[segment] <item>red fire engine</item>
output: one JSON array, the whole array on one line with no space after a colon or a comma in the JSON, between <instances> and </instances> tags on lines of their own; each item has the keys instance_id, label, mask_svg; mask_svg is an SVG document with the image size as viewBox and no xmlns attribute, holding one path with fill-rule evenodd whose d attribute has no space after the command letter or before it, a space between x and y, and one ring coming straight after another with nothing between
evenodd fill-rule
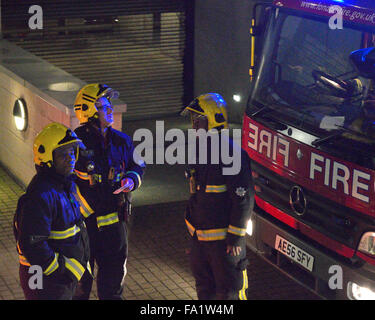
<instances>
[{"instance_id":1,"label":"red fire engine","mask_svg":"<svg viewBox=\"0 0 375 320\"><path fill-rule=\"evenodd\" d=\"M248 246L287 275L306 286L322 297L329 299L375 299L375 95L373 89L375 74L375 3L365 0L277 0L270 4L263 3L255 5L251 31L252 35L251 89L243 124L243 147L251 157L255 192L255 206L249 225Z\"/></svg>"}]
</instances>

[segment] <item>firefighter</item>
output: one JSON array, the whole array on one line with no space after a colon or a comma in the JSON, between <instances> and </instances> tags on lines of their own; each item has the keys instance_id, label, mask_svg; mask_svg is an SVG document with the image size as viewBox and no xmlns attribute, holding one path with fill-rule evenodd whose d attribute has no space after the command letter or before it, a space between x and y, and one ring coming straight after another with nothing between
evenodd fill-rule
<instances>
[{"instance_id":1,"label":"firefighter","mask_svg":"<svg viewBox=\"0 0 375 320\"><path fill-rule=\"evenodd\" d=\"M145 166L144 162L135 155L134 148L131 138L125 134L112 128L113 118L113 106L110 100L118 97L118 92L103 84L88 84L79 91L76 97L74 105L75 113L81 125L75 131L87 148L81 152L75 170L82 195L92 211L83 212L89 235L91 247L91 266L93 271L95 260L98 267L97 280L97 289L99 300L121 300L124 279L126 274L126 261L128 253L127 228L126 224L130 212L130 192L140 187ZM89 299L93 278L85 275L80 283L75 299Z\"/></svg>"},{"instance_id":2,"label":"firefighter","mask_svg":"<svg viewBox=\"0 0 375 320\"><path fill-rule=\"evenodd\" d=\"M72 178L73 171L79 146L84 147L73 131L58 123L51 123L38 134L34 142L34 160L37 172L28 186L25 194L20 197L14 219L14 231L16 239L20 265L19 273L21 285L27 300L71 300L72 299L76 286L86 269L90 274L89 257L89 247L87 231L84 224L78 197L77 187ZM42 271L42 278L37 280L37 270Z\"/></svg>"},{"instance_id":3,"label":"firefighter","mask_svg":"<svg viewBox=\"0 0 375 320\"><path fill-rule=\"evenodd\" d=\"M246 300L248 284L246 267L247 265L245 239L246 229L253 203L253 196L252 179L249 159L246 153L231 140L228 135L224 135L222 129L228 129L226 104L222 96L216 93L207 93L199 96L183 109L182 115L190 114L194 130L202 129L214 135L220 135L218 140L207 138L206 149L201 149L202 136L197 136L198 142L196 160L197 164L190 164L186 174L189 179L191 196L187 207L185 220L188 231L192 238L192 244L190 252L190 262L193 275L196 281L196 287L198 299L209 300L209 299L228 300L237 299ZM223 175L223 168L226 166L221 159L216 165L212 153L218 150L221 155L222 139L226 139L231 151L232 155L237 154L241 159L241 167L239 172L227 175ZM207 152L207 164L201 163L199 156L203 152Z\"/></svg>"}]
</instances>

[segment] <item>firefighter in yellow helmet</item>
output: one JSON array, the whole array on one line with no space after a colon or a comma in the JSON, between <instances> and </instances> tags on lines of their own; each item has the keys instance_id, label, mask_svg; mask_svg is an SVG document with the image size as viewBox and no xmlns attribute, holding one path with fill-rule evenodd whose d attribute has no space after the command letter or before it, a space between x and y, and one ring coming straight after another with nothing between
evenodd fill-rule
<instances>
[{"instance_id":1,"label":"firefighter in yellow helmet","mask_svg":"<svg viewBox=\"0 0 375 320\"><path fill-rule=\"evenodd\" d=\"M227 113L226 107L226 103L221 95L216 93L210 93L201 95L194 99L187 107L183 108L181 114L183 115L190 114L193 126L194 128L194 120L199 118L206 119L207 123L207 130L215 129L219 130L228 128Z\"/></svg>"},{"instance_id":2,"label":"firefighter in yellow helmet","mask_svg":"<svg viewBox=\"0 0 375 320\"><path fill-rule=\"evenodd\" d=\"M103 100L107 99L108 102L119 97L119 93L106 85L100 84L88 84L81 89L78 93L76 97L74 105L74 110L76 115L81 125L90 122L96 122L99 118L98 105L100 108L100 99Z\"/></svg>"},{"instance_id":3,"label":"firefighter in yellow helmet","mask_svg":"<svg viewBox=\"0 0 375 320\"><path fill-rule=\"evenodd\" d=\"M35 138L33 150L37 173L33 178L28 186L25 194L20 197L14 219L14 231L19 255L20 269L20 282L26 298L32 300L38 299L49 300L72 299L78 282L86 270L90 270L89 261L89 247L87 231L82 219L80 202L76 184L73 181L73 171L77 155L78 146L83 148L81 140L77 138L76 134L62 124L56 123L50 123ZM31 277L35 277L35 272L40 272L43 277L37 281L29 281Z\"/></svg>"},{"instance_id":4,"label":"firefighter in yellow helmet","mask_svg":"<svg viewBox=\"0 0 375 320\"><path fill-rule=\"evenodd\" d=\"M235 144L224 129L228 128L226 104L222 96L216 93L207 93L199 96L182 110L182 114L190 114L193 128L197 130L202 129L207 131L212 135L202 136L198 135L197 142L202 143L201 139L206 139L206 150L196 147L197 153L196 157L197 163L189 164L186 175L190 182L190 197L185 216L186 226L192 238L190 256L191 269L196 281L196 287L198 299L215 299L222 300L237 299L246 300L248 287L246 266L247 265L245 239L246 229L254 199L250 162L246 152ZM222 159L222 150L225 143L233 157L239 157L240 168L236 171L223 171L229 164ZM213 161L214 157L213 152L217 152L220 157L219 163ZM202 152L207 154L202 158L208 162L202 162L200 156Z\"/></svg>"},{"instance_id":5,"label":"firefighter in yellow helmet","mask_svg":"<svg viewBox=\"0 0 375 320\"><path fill-rule=\"evenodd\" d=\"M140 187L145 165L134 153L134 148L131 138L127 135L112 128L113 118L113 106L111 100L119 96L118 92L104 84L88 84L78 92L74 105L76 115L80 122L80 126L74 131L88 149L81 152L75 168L75 172L78 178L77 183L85 200L93 210L93 213L83 212L89 235L91 247L91 268L96 263L98 267L97 280L98 297L102 300L109 300L122 299L123 283L128 252L128 246L126 224L130 208L130 193ZM85 275L81 281L75 299L89 299L93 281L92 277Z\"/></svg>"}]
</instances>

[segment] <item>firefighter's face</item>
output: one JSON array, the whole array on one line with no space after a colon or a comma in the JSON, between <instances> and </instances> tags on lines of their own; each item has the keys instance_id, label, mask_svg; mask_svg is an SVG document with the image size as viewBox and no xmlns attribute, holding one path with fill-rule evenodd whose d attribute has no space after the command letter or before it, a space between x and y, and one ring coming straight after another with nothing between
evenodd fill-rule
<instances>
[{"instance_id":1,"label":"firefighter's face","mask_svg":"<svg viewBox=\"0 0 375 320\"><path fill-rule=\"evenodd\" d=\"M110 101L105 97L101 97L103 98L99 98L96 102L95 105L98 111L99 119L101 127L104 128L108 127L113 124L113 106Z\"/></svg>"},{"instance_id":2,"label":"firefighter's face","mask_svg":"<svg viewBox=\"0 0 375 320\"><path fill-rule=\"evenodd\" d=\"M57 173L64 176L68 176L72 174L75 166L77 146L74 144L69 145L63 146L54 150L53 155L53 160L55 168Z\"/></svg>"},{"instance_id":3,"label":"firefighter's face","mask_svg":"<svg viewBox=\"0 0 375 320\"><path fill-rule=\"evenodd\" d=\"M206 116L202 115L200 115L194 112L190 112L190 113L192 124L193 129L197 130L200 129L208 130L208 120Z\"/></svg>"}]
</instances>

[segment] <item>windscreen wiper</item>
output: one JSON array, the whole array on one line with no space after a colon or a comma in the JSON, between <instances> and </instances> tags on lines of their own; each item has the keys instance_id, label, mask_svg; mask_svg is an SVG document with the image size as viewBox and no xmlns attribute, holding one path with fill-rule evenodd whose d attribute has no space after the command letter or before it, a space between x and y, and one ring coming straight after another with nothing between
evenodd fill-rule
<instances>
[{"instance_id":1,"label":"windscreen wiper","mask_svg":"<svg viewBox=\"0 0 375 320\"><path fill-rule=\"evenodd\" d=\"M271 114L262 117L262 122L266 123L269 128L275 130L284 130L286 129L286 125L280 122L280 119L277 119ZM260 108L248 116L253 119L260 115L264 113L271 112L276 112L276 110L271 107L270 107L259 102L254 100L253 103L257 108Z\"/></svg>"},{"instance_id":2,"label":"windscreen wiper","mask_svg":"<svg viewBox=\"0 0 375 320\"><path fill-rule=\"evenodd\" d=\"M351 133L351 134L366 138L375 142L375 139L368 136L362 133L355 130L350 129L339 125L335 125L340 129L334 133L323 138L319 138L313 141L312 144L313 146L317 147L323 143L336 137L340 136L345 132Z\"/></svg>"},{"instance_id":3,"label":"windscreen wiper","mask_svg":"<svg viewBox=\"0 0 375 320\"><path fill-rule=\"evenodd\" d=\"M263 104L258 101L254 100L253 103L258 109L251 114L250 115L251 118L258 116L260 114L265 113L263 112L273 111L273 109L268 106Z\"/></svg>"},{"instance_id":4,"label":"windscreen wiper","mask_svg":"<svg viewBox=\"0 0 375 320\"><path fill-rule=\"evenodd\" d=\"M338 136L340 136L346 131L342 130L339 130L334 133L323 138L319 138L315 140L311 143L313 146L317 147L325 142L334 138Z\"/></svg>"},{"instance_id":5,"label":"windscreen wiper","mask_svg":"<svg viewBox=\"0 0 375 320\"><path fill-rule=\"evenodd\" d=\"M262 107L251 114L250 117L253 118L266 111L268 111L272 110L271 108L267 106L264 106Z\"/></svg>"}]
</instances>

